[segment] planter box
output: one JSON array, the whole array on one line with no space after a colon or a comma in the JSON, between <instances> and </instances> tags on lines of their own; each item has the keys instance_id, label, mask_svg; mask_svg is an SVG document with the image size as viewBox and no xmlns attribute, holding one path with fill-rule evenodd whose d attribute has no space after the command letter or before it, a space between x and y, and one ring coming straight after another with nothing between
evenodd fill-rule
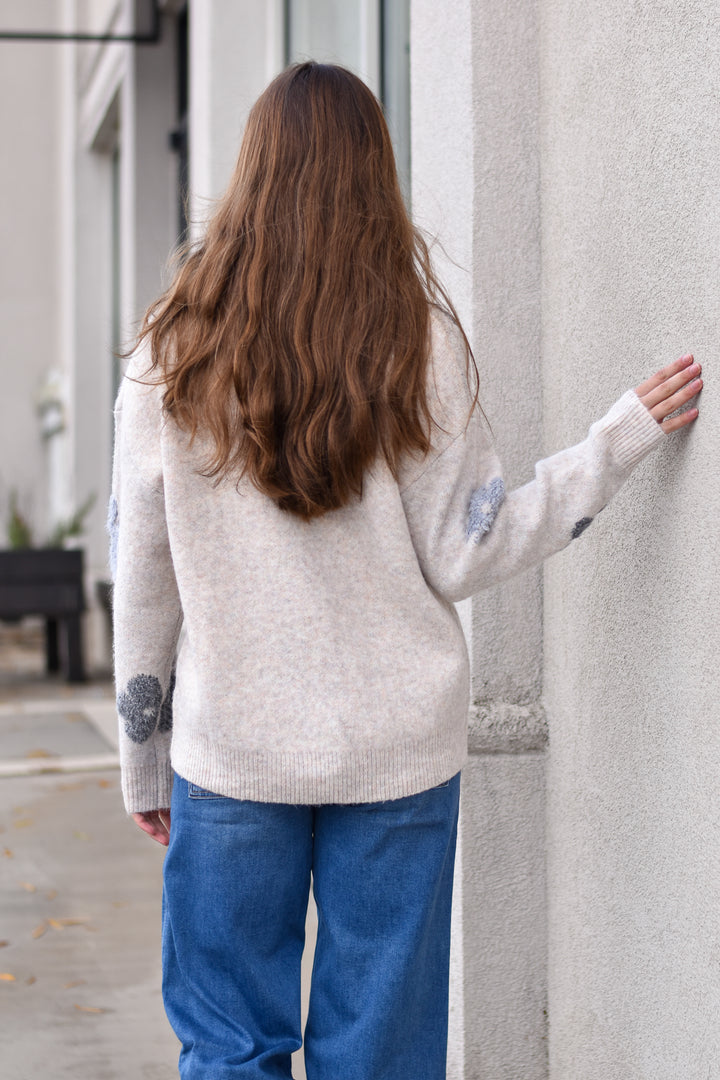
<instances>
[{"instance_id":1,"label":"planter box","mask_svg":"<svg viewBox=\"0 0 720 1080\"><path fill-rule=\"evenodd\" d=\"M85 608L83 586L83 552L79 549L69 550L59 549L33 549L13 551L0 551L0 620L13 621L29 615L43 616L46 620L46 658L48 671L58 671L61 666L69 682L80 682L85 680L81 633L81 614Z\"/></svg>"}]
</instances>

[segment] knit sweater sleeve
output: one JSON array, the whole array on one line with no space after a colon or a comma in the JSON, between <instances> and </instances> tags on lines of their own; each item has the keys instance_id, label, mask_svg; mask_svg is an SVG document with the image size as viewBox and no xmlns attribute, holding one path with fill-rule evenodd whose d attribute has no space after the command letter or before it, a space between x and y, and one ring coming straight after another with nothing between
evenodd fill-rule
<instances>
[{"instance_id":1,"label":"knit sweater sleeve","mask_svg":"<svg viewBox=\"0 0 720 1080\"><path fill-rule=\"evenodd\" d=\"M635 466L667 436L633 391L626 392L602 419L593 424L585 440L537 463L533 480L510 492L505 490L502 468L482 413L475 408L467 421L470 403L463 353L461 372L457 342L452 345L452 335L434 333L438 351L433 363L439 376L443 433L421 469L417 467L401 480L401 494L408 524L422 571L430 586L448 600L456 602L538 564L579 537L625 481Z\"/></svg>"},{"instance_id":2,"label":"knit sweater sleeve","mask_svg":"<svg viewBox=\"0 0 720 1080\"><path fill-rule=\"evenodd\" d=\"M112 492L109 511L110 557L114 580L113 606L115 669L123 795L128 813L169 807L172 784L170 753L175 655L182 618L182 613L169 545L165 515L160 440L162 422L161 389L141 380L148 369L147 356L141 353L132 358L115 406L115 445Z\"/></svg>"}]
</instances>

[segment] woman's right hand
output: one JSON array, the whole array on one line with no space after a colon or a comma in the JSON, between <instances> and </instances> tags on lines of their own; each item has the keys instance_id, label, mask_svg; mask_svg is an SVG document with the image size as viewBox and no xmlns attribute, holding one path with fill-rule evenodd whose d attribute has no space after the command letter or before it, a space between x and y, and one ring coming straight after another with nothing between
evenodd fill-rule
<instances>
[{"instance_id":1,"label":"woman's right hand","mask_svg":"<svg viewBox=\"0 0 720 1080\"><path fill-rule=\"evenodd\" d=\"M693 422L700 412L695 406L669 419L665 419L671 414L685 405L702 389L703 381L700 377L701 365L694 362L692 354L687 354L658 372L635 389L635 393L667 434Z\"/></svg>"},{"instance_id":2,"label":"woman's right hand","mask_svg":"<svg viewBox=\"0 0 720 1080\"><path fill-rule=\"evenodd\" d=\"M169 808L151 811L131 814L132 818L139 827L161 845L168 846L171 823Z\"/></svg>"}]
</instances>

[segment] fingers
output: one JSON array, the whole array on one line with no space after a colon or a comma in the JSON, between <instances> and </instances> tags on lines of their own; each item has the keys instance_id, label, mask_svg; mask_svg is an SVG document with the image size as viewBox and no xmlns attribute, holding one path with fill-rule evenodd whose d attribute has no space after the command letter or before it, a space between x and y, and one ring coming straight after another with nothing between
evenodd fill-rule
<instances>
[{"instance_id":1,"label":"fingers","mask_svg":"<svg viewBox=\"0 0 720 1080\"><path fill-rule=\"evenodd\" d=\"M157 810L148 812L134 813L131 815L136 824L155 841L166 847L169 841L170 811L163 809L162 811ZM165 822L162 818L166 818L167 824Z\"/></svg>"},{"instance_id":2,"label":"fingers","mask_svg":"<svg viewBox=\"0 0 720 1080\"><path fill-rule=\"evenodd\" d=\"M701 390L703 385L701 379L696 379L681 390L671 396L654 407L650 409L651 415L659 422L661 422L672 413L681 408Z\"/></svg>"},{"instance_id":3,"label":"fingers","mask_svg":"<svg viewBox=\"0 0 720 1080\"><path fill-rule=\"evenodd\" d=\"M686 354L671 364L663 368L652 376L642 384L636 388L635 392L640 399L644 398L664 382L676 375L684 369L688 368L693 362L693 358L691 354Z\"/></svg>"},{"instance_id":4,"label":"fingers","mask_svg":"<svg viewBox=\"0 0 720 1080\"><path fill-rule=\"evenodd\" d=\"M701 365L694 362L692 355L688 354L660 371L636 389L636 393L641 401L648 409L655 420L659 423L667 434L694 421L698 415L698 409L690 409L678 416L668 420L672 413L683 408L702 389L703 381L700 377Z\"/></svg>"},{"instance_id":5,"label":"fingers","mask_svg":"<svg viewBox=\"0 0 720 1080\"><path fill-rule=\"evenodd\" d=\"M657 407L663 407L675 398L678 402L673 408L678 408L684 401L680 400L687 387L701 381L699 378L701 370L700 364L692 363L680 372L664 381L642 398L643 402L651 412ZM699 384L692 393L697 393L700 388ZM673 409L667 409L664 415L668 415ZM687 395L683 400L688 400Z\"/></svg>"},{"instance_id":6,"label":"fingers","mask_svg":"<svg viewBox=\"0 0 720 1080\"><path fill-rule=\"evenodd\" d=\"M661 427L666 434L673 432L693 422L699 414L699 410L695 408L687 410L672 418L661 423Z\"/></svg>"}]
</instances>

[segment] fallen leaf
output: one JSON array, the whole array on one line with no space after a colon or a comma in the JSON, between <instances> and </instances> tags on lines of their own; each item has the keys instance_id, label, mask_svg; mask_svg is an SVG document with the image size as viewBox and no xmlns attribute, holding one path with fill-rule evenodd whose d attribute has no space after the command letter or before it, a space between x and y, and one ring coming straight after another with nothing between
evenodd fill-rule
<instances>
[{"instance_id":1,"label":"fallen leaf","mask_svg":"<svg viewBox=\"0 0 720 1080\"><path fill-rule=\"evenodd\" d=\"M55 757L59 755L41 748L35 748L37 749L32 749L26 752L25 757L29 759L39 759Z\"/></svg>"},{"instance_id":2,"label":"fallen leaf","mask_svg":"<svg viewBox=\"0 0 720 1080\"><path fill-rule=\"evenodd\" d=\"M101 788L110 788L114 786L113 781L104 778L97 781L97 786Z\"/></svg>"},{"instance_id":3,"label":"fallen leaf","mask_svg":"<svg viewBox=\"0 0 720 1080\"><path fill-rule=\"evenodd\" d=\"M116 908L124 908L129 906L129 901L125 900L117 900L112 902L112 906Z\"/></svg>"},{"instance_id":4,"label":"fallen leaf","mask_svg":"<svg viewBox=\"0 0 720 1080\"><path fill-rule=\"evenodd\" d=\"M7 847L4 847L3 854L3 856L9 858L13 858L14 856L12 850Z\"/></svg>"},{"instance_id":5,"label":"fallen leaf","mask_svg":"<svg viewBox=\"0 0 720 1080\"><path fill-rule=\"evenodd\" d=\"M0 948L9 946L9 941L7 940L0 940Z\"/></svg>"},{"instance_id":6,"label":"fallen leaf","mask_svg":"<svg viewBox=\"0 0 720 1080\"><path fill-rule=\"evenodd\" d=\"M85 1006L75 1003L73 1007L79 1011L96 1014L101 1014L106 1011L104 1008Z\"/></svg>"},{"instance_id":7,"label":"fallen leaf","mask_svg":"<svg viewBox=\"0 0 720 1080\"><path fill-rule=\"evenodd\" d=\"M84 713L75 711L77 712L69 712L65 714L66 721L73 723L79 722L83 722L87 719Z\"/></svg>"},{"instance_id":8,"label":"fallen leaf","mask_svg":"<svg viewBox=\"0 0 720 1080\"><path fill-rule=\"evenodd\" d=\"M27 813L27 809L22 806L16 806L12 808L12 814L15 816L21 816Z\"/></svg>"},{"instance_id":9,"label":"fallen leaf","mask_svg":"<svg viewBox=\"0 0 720 1080\"><path fill-rule=\"evenodd\" d=\"M30 818L23 818L17 820L13 823L14 827L18 829L23 828L30 826L34 824L34 819Z\"/></svg>"},{"instance_id":10,"label":"fallen leaf","mask_svg":"<svg viewBox=\"0 0 720 1080\"><path fill-rule=\"evenodd\" d=\"M48 929L47 925L44 921L36 927L32 932L32 938L36 939L44 935Z\"/></svg>"},{"instance_id":11,"label":"fallen leaf","mask_svg":"<svg viewBox=\"0 0 720 1080\"><path fill-rule=\"evenodd\" d=\"M36 977L34 976L29 976L26 980L26 985L31 985L36 982Z\"/></svg>"},{"instance_id":12,"label":"fallen leaf","mask_svg":"<svg viewBox=\"0 0 720 1080\"><path fill-rule=\"evenodd\" d=\"M33 893L37 891L36 886L32 883L21 881L19 883L22 888L28 892Z\"/></svg>"},{"instance_id":13,"label":"fallen leaf","mask_svg":"<svg viewBox=\"0 0 720 1080\"><path fill-rule=\"evenodd\" d=\"M52 918L53 917L47 919L47 923L55 929L61 930L68 926L85 925L89 923L89 917L74 917Z\"/></svg>"},{"instance_id":14,"label":"fallen leaf","mask_svg":"<svg viewBox=\"0 0 720 1080\"><path fill-rule=\"evenodd\" d=\"M74 830L73 834L75 838L86 842L91 840L92 838L88 833L81 830Z\"/></svg>"},{"instance_id":15,"label":"fallen leaf","mask_svg":"<svg viewBox=\"0 0 720 1080\"><path fill-rule=\"evenodd\" d=\"M50 889L46 894L46 899L51 900L55 899L58 894L56 889Z\"/></svg>"},{"instance_id":16,"label":"fallen leaf","mask_svg":"<svg viewBox=\"0 0 720 1080\"><path fill-rule=\"evenodd\" d=\"M77 979L68 982L63 985L63 988L66 989L74 988L78 986L86 984L86 980L82 979Z\"/></svg>"},{"instance_id":17,"label":"fallen leaf","mask_svg":"<svg viewBox=\"0 0 720 1080\"><path fill-rule=\"evenodd\" d=\"M16 976L10 973L0 973L0 981L16 981Z\"/></svg>"},{"instance_id":18,"label":"fallen leaf","mask_svg":"<svg viewBox=\"0 0 720 1080\"><path fill-rule=\"evenodd\" d=\"M80 781L74 782L61 782L56 785L56 789L59 791L74 791L82 789L84 787L84 783Z\"/></svg>"}]
</instances>

